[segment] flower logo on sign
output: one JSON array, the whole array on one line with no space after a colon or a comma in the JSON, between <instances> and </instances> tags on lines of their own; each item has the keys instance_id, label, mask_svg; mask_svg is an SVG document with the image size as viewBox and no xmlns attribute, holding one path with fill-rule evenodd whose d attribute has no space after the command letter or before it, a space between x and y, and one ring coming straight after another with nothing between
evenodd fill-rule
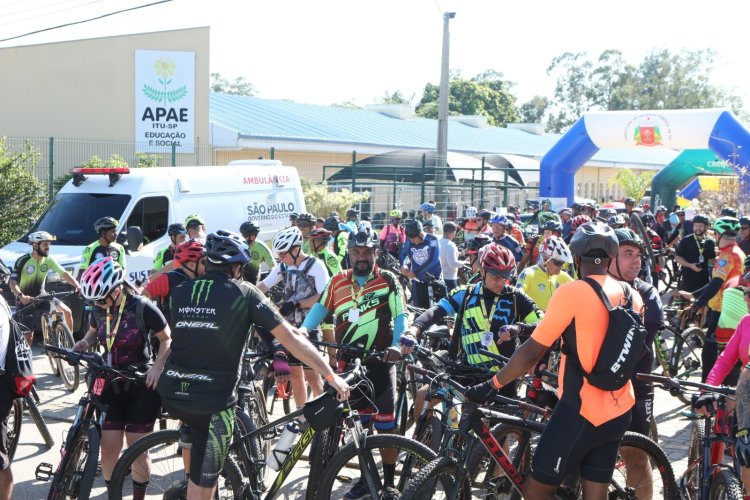
<instances>
[{"instance_id":1,"label":"flower logo on sign","mask_svg":"<svg viewBox=\"0 0 750 500\"><path fill-rule=\"evenodd\" d=\"M154 71L161 86L161 90L144 83L143 93L150 99L159 103L163 102L165 106L169 103L175 102L181 99L187 95L187 87L183 86L169 91L168 86L172 83L176 68L176 64L171 59L165 58L159 58L154 63Z\"/></svg>"},{"instance_id":2,"label":"flower logo on sign","mask_svg":"<svg viewBox=\"0 0 750 500\"><path fill-rule=\"evenodd\" d=\"M658 146L662 145L662 137L660 128L653 116L647 115L640 119L634 130L634 138L636 146Z\"/></svg>"}]
</instances>

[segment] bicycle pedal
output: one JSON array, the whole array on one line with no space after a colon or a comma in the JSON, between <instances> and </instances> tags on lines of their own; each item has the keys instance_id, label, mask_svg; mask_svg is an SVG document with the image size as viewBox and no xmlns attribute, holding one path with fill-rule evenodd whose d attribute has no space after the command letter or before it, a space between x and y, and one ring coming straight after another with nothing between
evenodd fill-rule
<instances>
[{"instance_id":1,"label":"bicycle pedal","mask_svg":"<svg viewBox=\"0 0 750 500\"><path fill-rule=\"evenodd\" d=\"M35 474L36 479L40 481L48 481L53 475L53 465L49 463L42 462L36 467Z\"/></svg>"}]
</instances>

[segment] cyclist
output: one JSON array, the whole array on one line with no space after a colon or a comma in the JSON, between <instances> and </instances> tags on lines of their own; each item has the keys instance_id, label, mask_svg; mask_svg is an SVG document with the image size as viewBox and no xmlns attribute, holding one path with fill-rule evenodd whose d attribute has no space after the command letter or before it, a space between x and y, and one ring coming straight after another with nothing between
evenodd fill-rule
<instances>
[{"instance_id":1,"label":"cyclist","mask_svg":"<svg viewBox=\"0 0 750 500\"><path fill-rule=\"evenodd\" d=\"M573 212L571 208L564 208L558 213L561 219L562 227L562 236L564 240L567 236L572 232L572 224Z\"/></svg>"},{"instance_id":2,"label":"cyclist","mask_svg":"<svg viewBox=\"0 0 750 500\"><path fill-rule=\"evenodd\" d=\"M439 245L440 255L439 253L440 263L448 293L458 286L458 271L462 268L464 263L459 258L459 254L458 249L453 240L455 236L457 227L453 222L446 222L443 226L443 238L439 241Z\"/></svg>"},{"instance_id":3,"label":"cyclist","mask_svg":"<svg viewBox=\"0 0 750 500\"><path fill-rule=\"evenodd\" d=\"M401 224L402 213L398 208L390 211L389 215L390 221L381 231L379 240L381 250L386 252L397 259L401 249L405 242L406 238L404 228Z\"/></svg>"},{"instance_id":4,"label":"cyclist","mask_svg":"<svg viewBox=\"0 0 750 500\"><path fill-rule=\"evenodd\" d=\"M523 248L520 242L506 232L509 221L505 215L494 214L490 220L490 224L492 233L492 238L494 242L509 249L513 255L516 261L520 260L523 254Z\"/></svg>"},{"instance_id":5,"label":"cyclist","mask_svg":"<svg viewBox=\"0 0 750 500\"><path fill-rule=\"evenodd\" d=\"M331 231L333 240L332 248L333 252L342 268L343 269L348 268L348 263L347 252L349 232L348 229L344 230L341 226L342 226L340 219L337 215L333 214L327 218L324 225L324 229Z\"/></svg>"},{"instance_id":6,"label":"cyclist","mask_svg":"<svg viewBox=\"0 0 750 500\"><path fill-rule=\"evenodd\" d=\"M750 255L750 218L745 216L739 219L740 227L740 231L738 235L738 245L745 255Z\"/></svg>"},{"instance_id":7,"label":"cyclist","mask_svg":"<svg viewBox=\"0 0 750 500\"><path fill-rule=\"evenodd\" d=\"M471 387L465 395L472 401L483 402L494 392L513 382L533 368L553 343L562 336L565 344L576 351L575 357L564 354L561 366L563 377L559 389L559 401L537 445L532 461L531 472L524 486L524 496L528 498L552 498L566 474L577 469L583 482L584 498L606 498L621 439L630 422L632 408L635 402L631 381L616 391L605 391L590 385L584 374L591 371L601 348L608 325L609 312L593 288L583 280L576 280L561 287L552 297L547 312L527 341L518 348L509 362L491 380ZM634 310L641 311L643 306L639 295L607 274L609 262L618 256L618 241L613 229L599 222L583 224L573 237L570 246L579 275L597 280L612 304L620 303L627 288L630 292Z\"/></svg>"},{"instance_id":8,"label":"cyclist","mask_svg":"<svg viewBox=\"0 0 750 500\"><path fill-rule=\"evenodd\" d=\"M628 197L624 199L624 203L626 211L626 215L628 216L632 213L634 208L636 207L636 203L635 199L631 197Z\"/></svg>"},{"instance_id":9,"label":"cyclist","mask_svg":"<svg viewBox=\"0 0 750 500\"><path fill-rule=\"evenodd\" d=\"M699 214L693 218L693 232L681 239L675 252L676 263L681 266L681 289L691 293L702 288L709 283L709 268L713 263L716 256L715 241L706 234L710 226L710 221L705 215Z\"/></svg>"},{"instance_id":10,"label":"cyclist","mask_svg":"<svg viewBox=\"0 0 750 500\"><path fill-rule=\"evenodd\" d=\"M257 239L260 229L257 223L252 221L242 222L240 229L240 233L248 245L248 250L250 257L250 261L243 269L243 278L254 285L257 284L259 278L264 272L267 273L275 264L269 248L263 241Z\"/></svg>"},{"instance_id":11,"label":"cyclist","mask_svg":"<svg viewBox=\"0 0 750 500\"><path fill-rule=\"evenodd\" d=\"M206 226L205 219L201 215L191 214L186 217L184 224L187 230L189 239L194 239L200 241L205 244L206 238Z\"/></svg>"},{"instance_id":12,"label":"cyclist","mask_svg":"<svg viewBox=\"0 0 750 500\"><path fill-rule=\"evenodd\" d=\"M476 229L477 233L484 233L489 235L493 234L491 228L489 225L489 221L492 216L492 212L485 209L479 209L476 214Z\"/></svg>"},{"instance_id":13,"label":"cyclist","mask_svg":"<svg viewBox=\"0 0 750 500\"><path fill-rule=\"evenodd\" d=\"M692 233L693 229L692 221L687 221L685 211L683 208L677 207L674 213L677 217L677 222L672 225L671 232L667 240L667 244L670 245Z\"/></svg>"},{"instance_id":14,"label":"cyclist","mask_svg":"<svg viewBox=\"0 0 750 500\"><path fill-rule=\"evenodd\" d=\"M400 253L401 273L412 280L412 304L417 307L424 308L428 306L429 299L428 292L427 273L436 278L441 278L440 253L439 243L436 236L424 233L421 222L417 220L412 220L405 226L406 242ZM404 264L407 256L410 261L408 267Z\"/></svg>"},{"instance_id":15,"label":"cyclist","mask_svg":"<svg viewBox=\"0 0 750 500\"><path fill-rule=\"evenodd\" d=\"M290 227L296 226L296 222L299 216L300 215L296 212L292 212L289 217L290 225Z\"/></svg>"},{"instance_id":16,"label":"cyclist","mask_svg":"<svg viewBox=\"0 0 750 500\"><path fill-rule=\"evenodd\" d=\"M521 246L525 245L525 239L523 233L521 229L517 223L517 219L515 215L511 213L507 213L505 216L507 220L506 228L506 232L510 234Z\"/></svg>"},{"instance_id":17,"label":"cyclist","mask_svg":"<svg viewBox=\"0 0 750 500\"><path fill-rule=\"evenodd\" d=\"M566 264L572 264L573 260L568 247L560 236L550 236L545 239L540 250L540 261L535 265L524 269L517 279L516 286L527 294L542 311L546 311L551 296L560 286L572 280L569 274L561 271Z\"/></svg>"},{"instance_id":18,"label":"cyclist","mask_svg":"<svg viewBox=\"0 0 750 500\"><path fill-rule=\"evenodd\" d=\"M592 221L590 217L586 215L578 215L572 219L572 223L571 226L572 230L568 237L564 240L566 244L570 244L571 239L579 227L584 224L589 223Z\"/></svg>"},{"instance_id":19,"label":"cyclist","mask_svg":"<svg viewBox=\"0 0 750 500\"><path fill-rule=\"evenodd\" d=\"M99 259L110 255L124 270L125 268L125 250L123 246L115 242L117 236L116 229L120 222L111 217L103 217L94 222L94 228L98 236L98 240L84 248L79 269L79 276L90 264Z\"/></svg>"},{"instance_id":20,"label":"cyclist","mask_svg":"<svg viewBox=\"0 0 750 500\"><path fill-rule=\"evenodd\" d=\"M62 279L76 290L80 290L80 285L73 276L62 268L49 254L50 243L55 240L54 236L44 231L37 231L28 235L28 242L31 246L32 251L18 258L10 275L9 288L16 298L16 305L26 305L35 297L46 294L45 287L46 278L50 270L56 272ZM73 331L73 321L71 309L60 300L55 299L55 306L63 312L65 322L71 332ZM31 346L35 321L33 313L19 321L32 331L27 336L27 341Z\"/></svg>"},{"instance_id":21,"label":"cyclist","mask_svg":"<svg viewBox=\"0 0 750 500\"><path fill-rule=\"evenodd\" d=\"M557 218L556 214L547 212L540 215L540 219L546 219L540 223L541 233L528 241L528 242L518 265L519 271L530 265L536 264L539 258L539 253L541 246L545 239L551 236L560 236L562 231L562 226Z\"/></svg>"},{"instance_id":22,"label":"cyclist","mask_svg":"<svg viewBox=\"0 0 750 500\"><path fill-rule=\"evenodd\" d=\"M147 364L151 359L151 335L159 339L159 351L153 364L146 373L146 385L114 380L107 384L101 398L108 406L101 438L101 460L102 474L107 484L110 480L112 471L123 447L123 437L129 446L143 435L151 432L161 407L159 394L154 390L158 382L168 356L171 342L170 329L164 317L154 303L135 294L125 282L123 269L110 257L103 257L90 265L81 277L81 292L83 297L95 305L87 333L73 346L78 352L100 344L104 350L104 357L107 365L122 370L133 364ZM145 452L137 461L139 466L133 468L133 491L146 493L150 472L149 457Z\"/></svg>"},{"instance_id":23,"label":"cyclist","mask_svg":"<svg viewBox=\"0 0 750 500\"><path fill-rule=\"evenodd\" d=\"M477 210L476 207L470 206L465 209L465 221L463 226L464 240L466 242L470 241L475 235L479 234L478 225L476 218L477 214Z\"/></svg>"},{"instance_id":24,"label":"cyclist","mask_svg":"<svg viewBox=\"0 0 750 500\"><path fill-rule=\"evenodd\" d=\"M284 286L284 302L279 308L280 314L296 327L301 325L309 310L319 299L328 281L328 272L324 264L315 257L307 255L302 249L302 234L298 227L290 227L281 230L274 238L272 248L281 261L258 286L262 294L281 282ZM323 382L318 373L311 371L312 366L304 367L303 361L284 351L282 346L276 346L277 367L276 374L278 383L285 383L287 376L291 376L291 383L294 399L298 409L303 406L307 399L306 380L309 384L315 397L323 392ZM288 366L283 366L286 360Z\"/></svg>"},{"instance_id":25,"label":"cyclist","mask_svg":"<svg viewBox=\"0 0 750 500\"><path fill-rule=\"evenodd\" d=\"M8 418L13 405L14 396L10 392L8 384L2 383L0 387L0 499L9 500L13 498L13 477L11 469L11 463L8 453L9 448L8 429ZM9 320L12 316L10 306L0 294L0 339L9 339L11 333ZM0 367L5 368L5 362L8 344L8 340L0 342ZM10 271L0 260L0 283L4 282L6 276L10 275Z\"/></svg>"},{"instance_id":26,"label":"cyclist","mask_svg":"<svg viewBox=\"0 0 750 500\"><path fill-rule=\"evenodd\" d=\"M269 332L289 351L326 378L342 399L348 398L349 389L346 383L336 375L303 334L286 322L270 303L254 286L238 280L242 266L249 261L247 246L238 234L222 231L208 235L205 247L206 272L202 278L185 281L171 292L171 314L176 326L172 351L158 386L164 404L170 412L192 427L192 442L188 489L188 498L211 498L225 459L234 424L234 408L244 347L253 324Z\"/></svg>"},{"instance_id":27,"label":"cyclist","mask_svg":"<svg viewBox=\"0 0 750 500\"><path fill-rule=\"evenodd\" d=\"M436 213L436 205L432 202L428 202L420 205L419 209L422 215L423 220L423 224L427 222L432 222L434 234L441 235L442 231L443 223L441 219Z\"/></svg>"},{"instance_id":28,"label":"cyclist","mask_svg":"<svg viewBox=\"0 0 750 500\"><path fill-rule=\"evenodd\" d=\"M359 219L359 211L352 208L348 210L345 213L347 220L345 224L350 230L350 232L354 232L357 230L357 226L359 222L358 217Z\"/></svg>"},{"instance_id":29,"label":"cyclist","mask_svg":"<svg viewBox=\"0 0 750 500\"><path fill-rule=\"evenodd\" d=\"M169 225L167 229L167 234L171 241L170 245L158 251L154 259L152 269L154 271L158 271L167 265L172 261L174 255L175 249L187 239L187 231L182 223L175 223Z\"/></svg>"},{"instance_id":30,"label":"cyclist","mask_svg":"<svg viewBox=\"0 0 750 500\"><path fill-rule=\"evenodd\" d=\"M627 223L624 217L620 214L616 214L608 217L607 220L607 224L614 229L618 229L626 227Z\"/></svg>"},{"instance_id":31,"label":"cyclist","mask_svg":"<svg viewBox=\"0 0 750 500\"><path fill-rule=\"evenodd\" d=\"M302 251L307 254L311 254L310 243L310 234L314 227L316 222L316 218L313 214L307 213L300 213L296 222L296 226L300 231L303 238Z\"/></svg>"},{"instance_id":32,"label":"cyclist","mask_svg":"<svg viewBox=\"0 0 750 500\"><path fill-rule=\"evenodd\" d=\"M406 326L406 316L403 306L402 291L396 276L388 271L379 269L375 263L378 244L378 239L369 225L360 223L357 232L352 234L349 241L349 251L353 268L333 277L326 288L319 302L315 304L302 325L301 332L312 331L331 313L336 317L335 342L370 350L387 351L386 360L365 360L368 377L373 384L373 394L364 395L355 391L352 398L358 402L352 405L363 417L370 418L379 433L395 433L396 369L393 362L400 358L399 340ZM383 452L385 494L397 494L394 483L396 456L395 451ZM369 489L361 478L343 499L355 499L364 498ZM343 351L339 356L343 362L350 359Z\"/></svg>"},{"instance_id":33,"label":"cyclist","mask_svg":"<svg viewBox=\"0 0 750 500\"><path fill-rule=\"evenodd\" d=\"M341 266L337 258L329 248L329 244L332 233L325 229L320 229L316 228L311 231L310 236L310 244L311 254L323 262L328 272L328 276L333 276L342 271Z\"/></svg>"},{"instance_id":34,"label":"cyclist","mask_svg":"<svg viewBox=\"0 0 750 500\"><path fill-rule=\"evenodd\" d=\"M481 281L482 277L480 271L480 262L478 256L479 252L483 246L492 243L492 239L486 234L481 234L472 239L467 245L466 253L472 274L467 281L467 286Z\"/></svg>"}]
</instances>

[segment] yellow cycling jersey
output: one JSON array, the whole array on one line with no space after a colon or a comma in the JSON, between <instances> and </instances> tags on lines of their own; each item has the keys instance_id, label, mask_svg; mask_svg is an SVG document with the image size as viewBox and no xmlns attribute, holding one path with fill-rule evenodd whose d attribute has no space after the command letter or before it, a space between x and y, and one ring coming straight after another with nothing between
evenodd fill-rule
<instances>
[{"instance_id":1,"label":"yellow cycling jersey","mask_svg":"<svg viewBox=\"0 0 750 500\"><path fill-rule=\"evenodd\" d=\"M516 286L525 292L535 303L541 310L546 311L550 299L555 290L564 284L574 280L567 273L563 271L554 276L548 274L538 263L523 270L517 280Z\"/></svg>"}]
</instances>

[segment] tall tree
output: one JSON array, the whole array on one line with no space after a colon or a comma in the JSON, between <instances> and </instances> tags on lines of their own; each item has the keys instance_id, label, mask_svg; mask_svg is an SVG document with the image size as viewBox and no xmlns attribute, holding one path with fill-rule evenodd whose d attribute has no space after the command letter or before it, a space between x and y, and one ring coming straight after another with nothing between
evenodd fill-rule
<instances>
[{"instance_id":1,"label":"tall tree","mask_svg":"<svg viewBox=\"0 0 750 500\"><path fill-rule=\"evenodd\" d=\"M619 169L615 176L609 179L609 185L618 184L622 187L626 197L632 197L638 202L645 194L651 183L651 181L656 172L654 171L642 171L637 173L632 170L627 168Z\"/></svg>"},{"instance_id":2,"label":"tall tree","mask_svg":"<svg viewBox=\"0 0 750 500\"><path fill-rule=\"evenodd\" d=\"M535 96L529 101L523 104L519 109L520 119L522 123L542 123L544 115L550 103L548 98L541 96Z\"/></svg>"},{"instance_id":3,"label":"tall tree","mask_svg":"<svg viewBox=\"0 0 750 500\"><path fill-rule=\"evenodd\" d=\"M216 93L222 93L246 96L254 96L256 92L253 85L244 77L240 76L231 81L223 77L220 73L216 72L217 73L211 73L211 78L210 91Z\"/></svg>"},{"instance_id":4,"label":"tall tree","mask_svg":"<svg viewBox=\"0 0 750 500\"><path fill-rule=\"evenodd\" d=\"M449 115L483 115L487 117L489 125L504 126L508 123L518 122L519 118L515 97L510 91L512 83L502 79L503 75L493 70L488 70L470 79L464 79L458 74L454 72L449 84ZM422 98L415 109L417 115L429 118L437 118L439 109L439 85L427 83L424 90Z\"/></svg>"}]
</instances>

